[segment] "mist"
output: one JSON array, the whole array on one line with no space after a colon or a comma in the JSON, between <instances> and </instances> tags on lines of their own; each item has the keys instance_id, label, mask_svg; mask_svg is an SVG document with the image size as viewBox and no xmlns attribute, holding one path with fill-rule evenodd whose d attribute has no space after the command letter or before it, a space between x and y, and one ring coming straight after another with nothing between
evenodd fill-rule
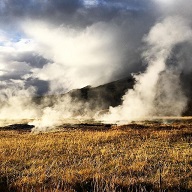
<instances>
[{"instance_id":1,"label":"mist","mask_svg":"<svg viewBox=\"0 0 192 192\"><path fill-rule=\"evenodd\" d=\"M11 81L13 82L8 82L2 83L1 81L0 88L1 86L0 99L1 110L0 113L0 119L3 120L17 120L17 121L25 119L30 119L37 118L39 114L38 109L38 107L33 104L32 99L34 95L35 97L35 91L34 87L31 87L25 88L22 82L17 82Z\"/></svg>"}]
</instances>

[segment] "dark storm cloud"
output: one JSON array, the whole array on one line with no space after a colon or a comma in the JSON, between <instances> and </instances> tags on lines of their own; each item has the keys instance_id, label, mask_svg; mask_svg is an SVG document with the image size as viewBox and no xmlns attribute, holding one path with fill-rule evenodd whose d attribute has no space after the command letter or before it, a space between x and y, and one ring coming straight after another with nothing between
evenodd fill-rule
<instances>
[{"instance_id":1,"label":"dark storm cloud","mask_svg":"<svg viewBox=\"0 0 192 192\"><path fill-rule=\"evenodd\" d=\"M45 16L49 15L49 16L62 13L72 13L81 6L82 6L82 4L80 0L27 0L29 1L23 0L2 0L0 6L1 4L1 15L5 15L12 16L10 15L17 16L36 16L40 15Z\"/></svg>"},{"instance_id":2,"label":"dark storm cloud","mask_svg":"<svg viewBox=\"0 0 192 192\"><path fill-rule=\"evenodd\" d=\"M120 25L123 22L132 22L132 20L143 20L142 23L146 22L146 26L151 26L151 21L156 19L157 12L154 7L150 0L98 0L96 6L87 7L84 0L25 0L2 0L0 6L1 6L0 13L1 18L0 24L9 31L13 31L18 33L21 33L18 28L19 24L24 21L22 20L28 19L45 21L46 22L56 26L66 25L79 28L84 28L98 22L107 22L116 23ZM89 0L89 2L93 2L96 0ZM146 17L148 20L147 22ZM139 29L142 30L142 28Z\"/></svg>"},{"instance_id":3,"label":"dark storm cloud","mask_svg":"<svg viewBox=\"0 0 192 192\"><path fill-rule=\"evenodd\" d=\"M14 58L11 58L19 62L23 62L28 63L31 67L40 68L41 68L48 63L52 62L51 61L45 58L37 53L33 52L28 52L20 54L16 57Z\"/></svg>"},{"instance_id":4,"label":"dark storm cloud","mask_svg":"<svg viewBox=\"0 0 192 192\"><path fill-rule=\"evenodd\" d=\"M26 18L46 20L54 24L61 24L63 23L73 25L83 26L91 24L95 22L101 21L105 21L110 20L118 16L127 11L132 13L140 11L145 10L151 5L150 1L144 0L119 0L121 1L108 0L98 1L97 6L87 7L83 0L27 0L29 1L23 0L2 0L0 5L1 7L0 12L0 16L3 18L1 22L5 22L7 21L11 23Z\"/></svg>"},{"instance_id":5,"label":"dark storm cloud","mask_svg":"<svg viewBox=\"0 0 192 192\"><path fill-rule=\"evenodd\" d=\"M36 87L36 93L37 95L41 95L46 94L49 90L49 82L41 80L35 78L34 80L34 78L30 78L26 80L25 83L26 87L30 87L31 86Z\"/></svg>"},{"instance_id":6,"label":"dark storm cloud","mask_svg":"<svg viewBox=\"0 0 192 192\"><path fill-rule=\"evenodd\" d=\"M7 21L10 24L17 22L18 22L22 19L31 18L31 19L35 19L52 20L53 23L62 23L60 22L66 20L70 19L70 15L72 16L76 10L80 7L81 7L81 1L77 0L26 0L2 0L1 4L0 5L1 6L0 15L2 19L1 23L8 24Z\"/></svg>"}]
</instances>

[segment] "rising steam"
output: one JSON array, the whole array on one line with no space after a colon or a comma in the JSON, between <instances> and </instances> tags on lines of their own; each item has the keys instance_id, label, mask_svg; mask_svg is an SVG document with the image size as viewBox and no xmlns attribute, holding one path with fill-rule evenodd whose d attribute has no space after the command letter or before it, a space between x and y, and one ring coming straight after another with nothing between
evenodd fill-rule
<instances>
[{"instance_id":1,"label":"rising steam","mask_svg":"<svg viewBox=\"0 0 192 192\"><path fill-rule=\"evenodd\" d=\"M145 72L138 75L134 75L136 82L133 90L129 90L123 97L123 102L121 106L115 107L110 107L108 114L104 115L101 119L109 122L128 121L129 122L135 120L147 119L153 116L177 115L181 115L186 106L187 100L181 89L179 79L179 73L175 71L177 71L177 66L171 68L166 65L167 60L171 55L173 48L178 44L187 41L191 41L192 37L192 31L188 22L188 21L180 17L177 16L173 17L169 17L158 23L150 30L148 36L144 37L144 41L146 44L147 49L143 53L144 60L147 62L148 66Z\"/></svg>"},{"instance_id":2,"label":"rising steam","mask_svg":"<svg viewBox=\"0 0 192 192\"><path fill-rule=\"evenodd\" d=\"M63 124L74 123L80 123L80 122L91 118L91 112L89 109L89 104L85 102L85 103L82 102L78 100L73 100L69 95L66 95L62 96L54 96L54 98L44 98L44 99L41 103L41 113L40 118L37 118L29 123L30 125L34 125L35 127L32 132L35 132L50 131L54 129L58 126Z\"/></svg>"},{"instance_id":3,"label":"rising steam","mask_svg":"<svg viewBox=\"0 0 192 192\"><path fill-rule=\"evenodd\" d=\"M38 111L38 106L33 105L32 99L35 95L35 91L34 87L25 88L22 82L16 82L12 80L12 82L0 82L1 89L0 96L0 103L1 107L0 114L0 119L3 120L13 120L32 119L37 118L39 114Z\"/></svg>"}]
</instances>

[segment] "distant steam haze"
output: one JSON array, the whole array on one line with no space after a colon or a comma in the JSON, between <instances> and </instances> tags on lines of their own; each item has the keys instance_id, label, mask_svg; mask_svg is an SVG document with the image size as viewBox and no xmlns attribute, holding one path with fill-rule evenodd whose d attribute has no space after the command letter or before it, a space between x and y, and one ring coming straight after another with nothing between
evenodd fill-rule
<instances>
[{"instance_id":1,"label":"distant steam haze","mask_svg":"<svg viewBox=\"0 0 192 192\"><path fill-rule=\"evenodd\" d=\"M89 120L93 115L89 107L89 104L85 102L85 103L82 102L78 100L74 101L70 96L67 95L62 97L60 96L56 97L52 100L53 104L50 105L49 101L45 98L43 102L42 101L41 112L41 116L40 114L38 118L36 118L28 124L33 125L36 127L32 131L35 132L50 131L55 129L55 126L58 126L67 123L80 123L86 120Z\"/></svg>"},{"instance_id":2,"label":"distant steam haze","mask_svg":"<svg viewBox=\"0 0 192 192\"><path fill-rule=\"evenodd\" d=\"M8 83L2 84L1 83L0 102L1 107L0 114L0 119L3 120L15 120L30 119L37 118L39 114L38 105L37 107L34 103L33 105L32 99L35 95L35 91L34 87L30 87L26 89L22 83L23 82L14 82L11 84L10 82L8 87Z\"/></svg>"}]
</instances>

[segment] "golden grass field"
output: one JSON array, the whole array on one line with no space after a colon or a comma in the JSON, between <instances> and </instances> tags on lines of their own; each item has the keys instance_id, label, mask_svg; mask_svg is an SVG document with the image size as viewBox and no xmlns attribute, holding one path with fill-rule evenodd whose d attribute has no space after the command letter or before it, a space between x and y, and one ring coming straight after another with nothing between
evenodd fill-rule
<instances>
[{"instance_id":1,"label":"golden grass field","mask_svg":"<svg viewBox=\"0 0 192 192\"><path fill-rule=\"evenodd\" d=\"M8 127L0 128L0 192L7 192L21 191L31 192L50 192L57 191L76 192L90 192L119 192L130 191L134 192L163 191L181 191L186 192L192 191L192 121L184 120L173 122L170 124L146 122L143 124L132 124L128 125L107 127L86 125L75 128L65 128L61 131L35 134L27 130L20 130L16 124L13 130Z\"/></svg>"}]
</instances>

